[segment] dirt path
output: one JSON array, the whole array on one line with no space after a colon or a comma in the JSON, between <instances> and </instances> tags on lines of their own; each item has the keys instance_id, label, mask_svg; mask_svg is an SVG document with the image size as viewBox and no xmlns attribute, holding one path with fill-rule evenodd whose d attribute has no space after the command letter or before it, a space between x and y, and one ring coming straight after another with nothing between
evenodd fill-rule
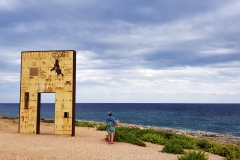
<instances>
[{"instance_id":1,"label":"dirt path","mask_svg":"<svg viewBox=\"0 0 240 160\"><path fill-rule=\"evenodd\" d=\"M25 160L28 159L34 160L39 159L51 159L60 160L64 159L89 160L107 160L111 159L118 160L161 160L177 160L178 155L163 153L161 151L163 146L147 143L147 147L142 147L126 143L117 142L113 145L109 145L105 140L106 132L102 131L98 131L93 128L80 127L76 127L76 135L73 137L70 136L56 135L53 134L53 124L49 123L41 123L40 134L36 135L28 134L22 134L18 133L18 122L13 120L5 119L0 119L0 160L11 159ZM215 155L209 155L209 160L222 160L223 158L219 156Z\"/></svg>"}]
</instances>

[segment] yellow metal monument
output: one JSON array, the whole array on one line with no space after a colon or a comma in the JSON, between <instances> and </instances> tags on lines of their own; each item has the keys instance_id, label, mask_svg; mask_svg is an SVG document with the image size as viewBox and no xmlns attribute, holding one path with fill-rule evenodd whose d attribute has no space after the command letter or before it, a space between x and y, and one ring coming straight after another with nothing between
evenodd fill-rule
<instances>
[{"instance_id":1,"label":"yellow metal monument","mask_svg":"<svg viewBox=\"0 0 240 160\"><path fill-rule=\"evenodd\" d=\"M40 120L41 98L41 93L55 93L55 105L54 128L54 134L72 135L73 137L75 134L75 107L76 73L76 51L72 50L61 50L57 51L23 51L21 54L21 71L20 94L19 121L19 132L21 133L40 134Z\"/></svg>"}]
</instances>

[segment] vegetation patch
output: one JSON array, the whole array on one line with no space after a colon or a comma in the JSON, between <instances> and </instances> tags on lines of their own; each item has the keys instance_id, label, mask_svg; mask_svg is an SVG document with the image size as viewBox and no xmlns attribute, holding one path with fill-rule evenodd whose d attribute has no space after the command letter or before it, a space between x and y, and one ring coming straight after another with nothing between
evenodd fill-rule
<instances>
[{"instance_id":1,"label":"vegetation patch","mask_svg":"<svg viewBox=\"0 0 240 160\"><path fill-rule=\"evenodd\" d=\"M115 141L121 142L125 142L134 144L142 146L146 146L144 142L150 142L156 144L164 145L162 152L177 154L184 154L184 152L187 158L188 157L206 157L204 158L200 158L200 160L204 159L208 158L202 153L207 152L214 154L225 157L225 160L239 160L240 158L240 147L233 145L225 145L214 142L204 139L193 138L186 135L164 132L159 130L149 129L141 129L137 127L124 127L120 126L116 128L116 132ZM97 130L104 131L106 131L106 124L102 124L97 127ZM187 149L195 150L199 150L198 151L185 153L185 152L183 151ZM180 159L183 160L185 159Z\"/></svg>"},{"instance_id":2,"label":"vegetation patch","mask_svg":"<svg viewBox=\"0 0 240 160\"><path fill-rule=\"evenodd\" d=\"M239 160L240 158L240 147L233 145L227 145L219 144L215 142L209 141L206 140L206 145L204 149L203 150L210 153L219 155L225 157L226 160Z\"/></svg>"},{"instance_id":3,"label":"vegetation patch","mask_svg":"<svg viewBox=\"0 0 240 160\"><path fill-rule=\"evenodd\" d=\"M97 126L97 124L92 122L86 121L76 121L75 124L75 126L86 127L88 127L93 128Z\"/></svg>"},{"instance_id":4,"label":"vegetation patch","mask_svg":"<svg viewBox=\"0 0 240 160\"><path fill-rule=\"evenodd\" d=\"M193 138L189 137L185 135L184 135L175 134L171 136L168 140L168 142L172 143L173 144L177 144L181 146L185 149L198 149L197 142L197 140Z\"/></svg>"},{"instance_id":5,"label":"vegetation patch","mask_svg":"<svg viewBox=\"0 0 240 160\"><path fill-rule=\"evenodd\" d=\"M178 160L208 160L208 157L207 156L204 152L200 151L193 151L189 152L180 157L178 157Z\"/></svg>"},{"instance_id":6,"label":"vegetation patch","mask_svg":"<svg viewBox=\"0 0 240 160\"><path fill-rule=\"evenodd\" d=\"M41 122L48 123L54 123L54 120L52 119L41 118L41 120L40 118Z\"/></svg>"},{"instance_id":7,"label":"vegetation patch","mask_svg":"<svg viewBox=\"0 0 240 160\"><path fill-rule=\"evenodd\" d=\"M180 145L172 142L170 141L171 142L167 142L164 147L162 151L162 152L169 153L177 154L181 154L185 153L184 150L183 146Z\"/></svg>"},{"instance_id":8,"label":"vegetation patch","mask_svg":"<svg viewBox=\"0 0 240 160\"><path fill-rule=\"evenodd\" d=\"M97 128L97 130L102 131L106 131L107 129L106 124L100 124Z\"/></svg>"},{"instance_id":9,"label":"vegetation patch","mask_svg":"<svg viewBox=\"0 0 240 160\"><path fill-rule=\"evenodd\" d=\"M0 116L1 119L14 119L12 120L17 119L18 119L18 117L14 117L6 116Z\"/></svg>"},{"instance_id":10,"label":"vegetation patch","mask_svg":"<svg viewBox=\"0 0 240 160\"><path fill-rule=\"evenodd\" d=\"M120 142L125 142L133 144L140 146L146 147L146 144L144 142L137 138L135 134L131 132L127 132L126 130L117 128L116 130L115 137L115 141Z\"/></svg>"},{"instance_id":11,"label":"vegetation patch","mask_svg":"<svg viewBox=\"0 0 240 160\"><path fill-rule=\"evenodd\" d=\"M148 142L154 143L155 144L164 145L166 141L166 139L162 136L158 134L154 134L148 133L147 134L143 134L142 136L142 140Z\"/></svg>"}]
</instances>

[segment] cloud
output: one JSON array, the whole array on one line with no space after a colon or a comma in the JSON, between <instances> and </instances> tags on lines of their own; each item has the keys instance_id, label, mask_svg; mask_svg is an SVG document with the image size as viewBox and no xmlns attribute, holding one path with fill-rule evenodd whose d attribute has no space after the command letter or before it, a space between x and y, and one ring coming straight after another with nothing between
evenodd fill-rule
<instances>
[{"instance_id":1,"label":"cloud","mask_svg":"<svg viewBox=\"0 0 240 160\"><path fill-rule=\"evenodd\" d=\"M104 70L98 71L88 71L84 70L82 74L78 75L82 78L78 83L79 90L81 91L80 95L86 94L92 91L94 95L96 94L100 95L103 99L101 100L93 96L91 100L96 101L104 102L108 96L112 96L107 102L113 102L116 100L120 101L119 97L121 97L121 101L131 102L131 99L138 99L139 102L159 102L161 99L161 102L170 102L166 100L169 96L173 96L171 102L179 102L184 102L186 94L189 97L195 96L197 95L202 97L200 101L196 101L199 102L203 101L207 96L211 97L213 95L217 96L228 95L233 95L231 96L240 95L239 90L240 88L238 83L239 77L234 80L224 73L227 69L223 70L219 69L207 68L194 68L190 67L181 69L177 68L173 68L166 70L126 70L108 71ZM85 101L84 97L79 96L82 101ZM185 97L180 101L179 98L181 97ZM239 74L235 72L234 75ZM93 78L91 75L94 73ZM221 99L219 102L223 102ZM191 101L191 98L188 100Z\"/></svg>"},{"instance_id":2,"label":"cloud","mask_svg":"<svg viewBox=\"0 0 240 160\"><path fill-rule=\"evenodd\" d=\"M201 1L194 0L182 2L175 0L170 1L166 0L148 2L135 0L123 1L118 0L102 2L95 0L83 1L76 0L64 1L60 0L48 1L36 1L28 0L23 3L16 0L0 0L0 16L5 18L0 19L0 53L2 57L0 61L0 73L3 77L1 81L1 87L6 93L8 87L14 86L15 90L19 89L17 80L20 72L20 65L21 51L34 50L52 50L73 49L77 51L77 90L78 96L77 101L82 102L207 102L239 102L239 98L233 99L239 95L239 71L240 47L239 30L240 22L235 20L240 16L240 3L235 0L231 0L227 2L223 0Z\"/></svg>"},{"instance_id":3,"label":"cloud","mask_svg":"<svg viewBox=\"0 0 240 160\"><path fill-rule=\"evenodd\" d=\"M4 10L11 11L15 9L18 5L18 4L17 0L0 0L0 10L1 8L0 13L2 9L3 12Z\"/></svg>"}]
</instances>

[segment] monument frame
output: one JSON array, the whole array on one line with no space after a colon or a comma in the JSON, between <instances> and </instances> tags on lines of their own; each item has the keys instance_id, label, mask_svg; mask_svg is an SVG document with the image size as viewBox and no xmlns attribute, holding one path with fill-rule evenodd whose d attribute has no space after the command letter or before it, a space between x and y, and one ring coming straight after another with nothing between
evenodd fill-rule
<instances>
[{"instance_id":1,"label":"monument frame","mask_svg":"<svg viewBox=\"0 0 240 160\"><path fill-rule=\"evenodd\" d=\"M53 50L51 51L21 51L21 68L20 91L19 120L19 124L18 131L19 133L40 134L40 120L41 98L41 93L55 93L54 134L68 135L75 136L75 107L76 85L76 50Z\"/></svg>"}]
</instances>

